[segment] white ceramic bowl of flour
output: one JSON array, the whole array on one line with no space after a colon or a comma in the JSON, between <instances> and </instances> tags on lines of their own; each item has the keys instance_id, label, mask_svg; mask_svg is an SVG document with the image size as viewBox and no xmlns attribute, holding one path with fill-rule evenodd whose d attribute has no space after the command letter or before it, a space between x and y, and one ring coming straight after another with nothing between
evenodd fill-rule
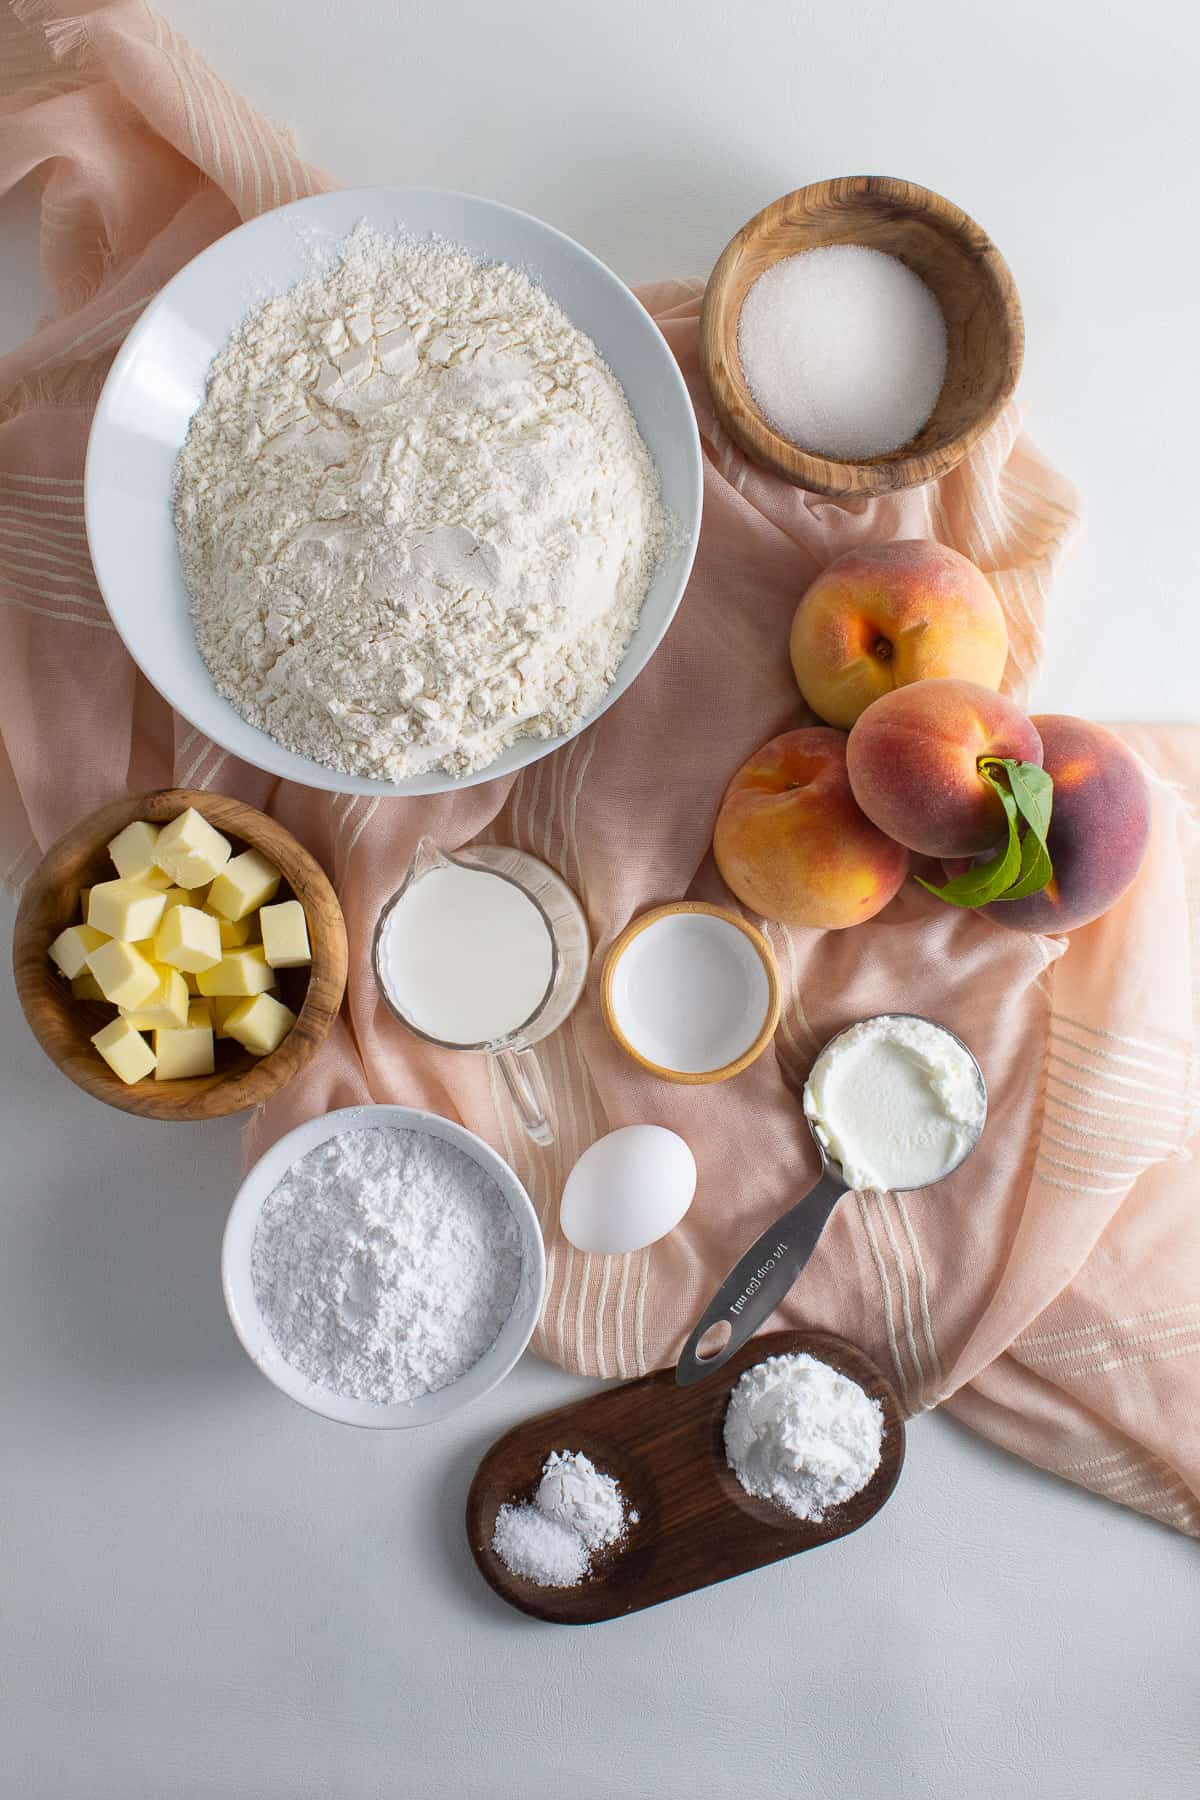
<instances>
[{"instance_id":1,"label":"white ceramic bowl of flour","mask_svg":"<svg viewBox=\"0 0 1200 1800\"><path fill-rule=\"evenodd\" d=\"M496 1386L513 1367L528 1344L538 1318L545 1287L545 1254L535 1207L514 1172L492 1148L468 1130L436 1114L396 1105L375 1105L339 1109L303 1123L271 1147L245 1178L229 1214L222 1245L222 1281L229 1317L246 1352L263 1374L283 1393L313 1411L338 1422L373 1428L394 1429L426 1425L451 1415ZM254 1244L264 1206L286 1175L310 1152L339 1135L380 1129L423 1134L465 1154L494 1185L516 1224L521 1246L521 1269L512 1306L490 1347L452 1383L408 1400L385 1403L342 1395L303 1374L286 1359L272 1337L256 1288L253 1271Z\"/></svg>"},{"instance_id":2,"label":"white ceramic bowl of flour","mask_svg":"<svg viewBox=\"0 0 1200 1800\"><path fill-rule=\"evenodd\" d=\"M566 743L626 691L653 655L672 621L690 572L699 533L702 469L698 431L684 381L662 335L630 290L587 250L539 220L482 198L432 190L384 187L323 194L264 214L224 237L188 264L145 309L114 362L96 410L84 478L88 539L100 586L117 629L144 674L181 715L226 751L277 776L338 793L414 795L450 790L514 772ZM459 777L434 769L395 782L346 773L289 750L245 719L218 691L197 646L177 549L171 497L176 460L204 391L209 366L249 309L312 274L314 254L333 251L362 219L382 233L441 237L485 260L508 263L527 272L597 346L623 388L661 480L661 497L679 529L645 593L639 622L605 698L575 730L559 738L519 739L484 768Z\"/></svg>"}]
</instances>

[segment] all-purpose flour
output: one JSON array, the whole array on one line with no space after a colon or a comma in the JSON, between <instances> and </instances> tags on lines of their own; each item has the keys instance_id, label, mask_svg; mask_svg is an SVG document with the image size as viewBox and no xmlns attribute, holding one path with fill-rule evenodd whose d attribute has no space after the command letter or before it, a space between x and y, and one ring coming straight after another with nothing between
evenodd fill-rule
<instances>
[{"instance_id":1,"label":"all-purpose flour","mask_svg":"<svg viewBox=\"0 0 1200 1800\"><path fill-rule=\"evenodd\" d=\"M342 1133L315 1147L290 1168L262 1206L252 1252L252 1276L259 1307L275 1345L292 1366L330 1393L382 1403L411 1400L449 1385L471 1368L494 1343L515 1304L522 1270L520 1230L498 1186L468 1154L442 1139L411 1130L367 1128Z\"/></svg>"},{"instance_id":2,"label":"all-purpose flour","mask_svg":"<svg viewBox=\"0 0 1200 1800\"><path fill-rule=\"evenodd\" d=\"M253 310L216 361L176 467L175 524L198 645L218 687L243 716L291 749L340 770L395 780L433 765L457 774L484 767L514 739L569 731L598 704L614 678L669 531L655 470L621 387L591 342L521 270L480 262L446 242L386 238L361 225L343 245L340 263Z\"/></svg>"}]
</instances>

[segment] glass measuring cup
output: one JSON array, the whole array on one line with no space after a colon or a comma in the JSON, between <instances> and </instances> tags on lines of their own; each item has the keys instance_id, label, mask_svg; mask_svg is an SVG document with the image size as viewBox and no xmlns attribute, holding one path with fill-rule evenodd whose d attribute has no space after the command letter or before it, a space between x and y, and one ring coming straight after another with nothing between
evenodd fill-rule
<instances>
[{"instance_id":1,"label":"glass measuring cup","mask_svg":"<svg viewBox=\"0 0 1200 1800\"><path fill-rule=\"evenodd\" d=\"M836 1205L851 1189L840 1164L831 1156L806 1108L805 1118L821 1159L821 1176L805 1196L762 1233L727 1275L689 1337L676 1366L677 1385L691 1385L723 1366L757 1331L785 1297L810 1258ZM959 1044L974 1067L983 1104L977 1126L955 1161L919 1187L930 1186L952 1174L975 1149L986 1123L987 1092L982 1070L968 1046L945 1026L916 1014L875 1014L875 1019L913 1019L933 1026ZM699 1347L708 1334L725 1323L730 1333L709 1355L702 1355ZM814 1062L850 1031L875 1020L863 1020L842 1029L823 1046Z\"/></svg>"},{"instance_id":2,"label":"glass measuring cup","mask_svg":"<svg viewBox=\"0 0 1200 1800\"><path fill-rule=\"evenodd\" d=\"M554 1132L546 1084L532 1047L563 1024L575 1007L585 986L591 951L588 923L579 900L555 870L526 852L508 846L472 845L448 855L430 837L423 837L399 888L383 907L373 936L372 961L378 989L389 1010L412 1034L443 1049L493 1056L523 1127L534 1141L544 1146L554 1142ZM463 1042L437 1037L410 1017L386 981L381 955L387 927L393 911L415 883L436 869L456 866L483 870L508 882L521 891L539 913L547 931L551 950L551 972L544 994L525 1019L500 1035L480 1042Z\"/></svg>"}]
</instances>

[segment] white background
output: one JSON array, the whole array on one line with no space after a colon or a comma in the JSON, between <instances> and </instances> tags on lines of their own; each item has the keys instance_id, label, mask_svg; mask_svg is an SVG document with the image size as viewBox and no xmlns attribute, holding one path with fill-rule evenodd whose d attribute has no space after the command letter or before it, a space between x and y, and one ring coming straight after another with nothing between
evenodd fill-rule
<instances>
[{"instance_id":1,"label":"white background","mask_svg":"<svg viewBox=\"0 0 1200 1800\"><path fill-rule=\"evenodd\" d=\"M1196 1800L1200 1723L1200 1589L1194 1544L1008 1460L940 1418L918 1422L897 1496L871 1528L843 1544L624 1622L576 1632L540 1626L505 1609L477 1579L465 1549L461 1506L477 1458L508 1424L587 1387L530 1359L492 1398L450 1425L415 1434L360 1434L307 1416L274 1393L245 1361L222 1314L217 1262L221 1227L237 1175L237 1124L170 1128L109 1114L60 1079L29 1040L5 976L0 1034L4 1126L0 1277L0 1800L466 1800L673 1800L733 1791L781 1800ZM1193 718L1200 658L1191 467L1199 406L1195 296L1200 264L1194 215L1200 27L1191 6L1066 0L816 5L788 0L607 0L593 8L551 0L167 0L169 18L342 182L408 181L476 190L536 212L580 238L630 280L705 271L743 218L785 189L834 173L894 172L947 192L985 225L1008 255L1026 306L1029 346L1022 392L1035 434L1085 490L1088 533L1058 588L1040 703L1101 718ZM16 202L1 221L0 328L15 343L37 313L31 203Z\"/></svg>"}]
</instances>

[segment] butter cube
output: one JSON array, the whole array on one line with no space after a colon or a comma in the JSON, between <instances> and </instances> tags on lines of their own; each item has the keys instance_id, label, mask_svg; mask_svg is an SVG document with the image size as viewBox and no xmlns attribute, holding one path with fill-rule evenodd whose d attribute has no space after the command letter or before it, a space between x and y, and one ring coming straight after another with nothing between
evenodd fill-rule
<instances>
[{"instance_id":1,"label":"butter cube","mask_svg":"<svg viewBox=\"0 0 1200 1800\"><path fill-rule=\"evenodd\" d=\"M256 850L250 849L231 859L213 882L208 895L209 908L231 921L240 921L249 913L269 902L277 891L281 878L279 871Z\"/></svg>"},{"instance_id":2,"label":"butter cube","mask_svg":"<svg viewBox=\"0 0 1200 1800\"><path fill-rule=\"evenodd\" d=\"M103 1002L105 997L93 974L86 967L80 974L71 980L71 989L75 998L87 1001Z\"/></svg>"},{"instance_id":3,"label":"butter cube","mask_svg":"<svg viewBox=\"0 0 1200 1800\"><path fill-rule=\"evenodd\" d=\"M179 1029L186 1025L190 1000L185 979L180 972L166 965L152 964L156 979L156 987L146 998L135 1006L122 1007L129 1021L136 1029L153 1031Z\"/></svg>"},{"instance_id":4,"label":"butter cube","mask_svg":"<svg viewBox=\"0 0 1200 1800\"><path fill-rule=\"evenodd\" d=\"M157 929L165 904L163 892L138 881L119 879L93 885L89 898L87 923L107 936L128 943L151 938Z\"/></svg>"},{"instance_id":5,"label":"butter cube","mask_svg":"<svg viewBox=\"0 0 1200 1800\"><path fill-rule=\"evenodd\" d=\"M91 1042L117 1076L127 1084L132 1084L150 1074L156 1067L156 1055L140 1033L123 1018L116 1018L92 1037Z\"/></svg>"},{"instance_id":6,"label":"butter cube","mask_svg":"<svg viewBox=\"0 0 1200 1800\"><path fill-rule=\"evenodd\" d=\"M198 972L197 979L200 994L204 996L223 995L249 996L257 994L275 986L275 976L266 961L260 944L227 951L215 967Z\"/></svg>"},{"instance_id":7,"label":"butter cube","mask_svg":"<svg viewBox=\"0 0 1200 1800\"><path fill-rule=\"evenodd\" d=\"M249 916L237 921L228 920L217 913L206 904L204 910L217 919L222 950L240 947L250 941L253 934L253 918Z\"/></svg>"},{"instance_id":8,"label":"butter cube","mask_svg":"<svg viewBox=\"0 0 1200 1800\"><path fill-rule=\"evenodd\" d=\"M229 1014L244 1003L243 996L212 996L208 1002L212 1009L214 1034L217 1039L229 1038L229 1034L225 1027Z\"/></svg>"},{"instance_id":9,"label":"butter cube","mask_svg":"<svg viewBox=\"0 0 1200 1800\"><path fill-rule=\"evenodd\" d=\"M211 1030L213 1026L213 1012L214 1002L210 999L196 999L189 1002L187 1018L187 1028L194 1028L206 1027Z\"/></svg>"},{"instance_id":10,"label":"butter cube","mask_svg":"<svg viewBox=\"0 0 1200 1800\"><path fill-rule=\"evenodd\" d=\"M188 1026L182 1029L156 1030L154 1034L154 1049L157 1060L154 1079L163 1080L212 1074L214 1070L214 1056L213 1033L209 1026Z\"/></svg>"},{"instance_id":11,"label":"butter cube","mask_svg":"<svg viewBox=\"0 0 1200 1800\"><path fill-rule=\"evenodd\" d=\"M109 854L120 878L140 881L148 886L165 889L170 885L170 879L156 864L155 850L160 833L158 827L146 821L135 821L124 828L107 846Z\"/></svg>"},{"instance_id":12,"label":"butter cube","mask_svg":"<svg viewBox=\"0 0 1200 1800\"><path fill-rule=\"evenodd\" d=\"M242 1001L228 1016L225 1022L225 1035L234 1039L253 1054L263 1056L275 1050L295 1025L295 1016L288 1008L269 994L261 993L253 998Z\"/></svg>"},{"instance_id":13,"label":"butter cube","mask_svg":"<svg viewBox=\"0 0 1200 1800\"><path fill-rule=\"evenodd\" d=\"M49 946L48 956L68 979L73 980L84 972L87 954L106 940L105 934L86 924L77 924L62 931Z\"/></svg>"},{"instance_id":14,"label":"butter cube","mask_svg":"<svg viewBox=\"0 0 1200 1800\"><path fill-rule=\"evenodd\" d=\"M222 955L219 928L216 920L212 915L187 905L179 905L166 910L155 937L155 959L186 973L197 974L219 963Z\"/></svg>"},{"instance_id":15,"label":"butter cube","mask_svg":"<svg viewBox=\"0 0 1200 1800\"><path fill-rule=\"evenodd\" d=\"M126 1010L134 1010L146 1001L159 986L159 976L153 964L132 945L114 938L101 943L87 954L86 965L97 982L106 1000Z\"/></svg>"},{"instance_id":16,"label":"butter cube","mask_svg":"<svg viewBox=\"0 0 1200 1800\"><path fill-rule=\"evenodd\" d=\"M190 808L161 829L156 847L156 863L178 887L194 888L211 881L229 862L231 851L230 842L206 821L194 808Z\"/></svg>"},{"instance_id":17,"label":"butter cube","mask_svg":"<svg viewBox=\"0 0 1200 1800\"><path fill-rule=\"evenodd\" d=\"M260 923L264 953L267 963L276 969L301 966L312 962L305 913L301 903L295 899L275 905L264 906L260 913Z\"/></svg>"}]
</instances>

